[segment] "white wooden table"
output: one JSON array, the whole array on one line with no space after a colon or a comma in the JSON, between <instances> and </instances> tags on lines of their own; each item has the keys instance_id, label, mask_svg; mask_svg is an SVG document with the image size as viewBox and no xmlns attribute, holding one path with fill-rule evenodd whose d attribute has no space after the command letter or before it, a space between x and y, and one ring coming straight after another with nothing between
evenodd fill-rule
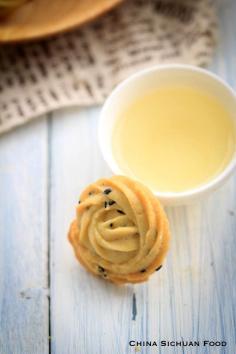
<instances>
[{"instance_id":1,"label":"white wooden table","mask_svg":"<svg viewBox=\"0 0 236 354\"><path fill-rule=\"evenodd\" d=\"M165 265L161 271L154 275L148 283L134 286L117 287L95 278L84 271L76 261L66 236L69 224L75 213L75 207L80 192L84 186L102 176L108 176L112 174L102 159L97 142L97 122L100 108L84 109L73 108L54 113L0 137L0 354L127 354L135 352L135 348L128 345L130 340L207 340L226 340L227 347L142 347L141 353L214 353L236 354L236 173L223 187L208 199L190 206L167 209L172 231L172 247ZM236 88L236 2L232 0L222 1L219 5L221 41L211 69L218 73Z\"/></svg>"}]
</instances>

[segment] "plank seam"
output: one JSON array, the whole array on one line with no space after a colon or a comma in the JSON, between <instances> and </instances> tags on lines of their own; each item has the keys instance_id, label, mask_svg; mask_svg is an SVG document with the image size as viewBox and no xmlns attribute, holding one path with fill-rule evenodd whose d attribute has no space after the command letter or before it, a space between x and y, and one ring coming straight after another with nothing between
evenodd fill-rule
<instances>
[{"instance_id":1,"label":"plank seam","mask_svg":"<svg viewBox=\"0 0 236 354\"><path fill-rule=\"evenodd\" d=\"M51 246L50 248L51 242L51 189L52 173L51 169L52 157L51 140L52 134L52 115L50 112L47 116L47 128L48 126L47 133L47 216L48 214L47 221L47 234L48 240L47 238L48 244L47 264L48 278L48 287L49 291L48 304L48 348L49 354L51 354L51 319Z\"/></svg>"}]
</instances>

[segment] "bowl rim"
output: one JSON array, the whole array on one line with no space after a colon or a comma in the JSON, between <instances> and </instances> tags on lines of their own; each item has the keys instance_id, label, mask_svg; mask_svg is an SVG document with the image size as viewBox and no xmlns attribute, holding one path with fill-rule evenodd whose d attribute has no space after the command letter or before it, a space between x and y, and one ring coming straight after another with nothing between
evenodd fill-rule
<instances>
[{"instance_id":1,"label":"bowl rim","mask_svg":"<svg viewBox=\"0 0 236 354\"><path fill-rule=\"evenodd\" d=\"M100 115L98 126L98 136L99 146L102 152L103 158L111 169L114 174L127 175L122 169L116 161L113 155L111 145L109 148L105 145L103 137L104 136L103 129L104 123L106 122L107 118L106 112L113 101L116 97L130 82L153 72L157 72L167 70L178 70L192 72L202 75L218 83L225 91L228 94L234 99L236 107L236 94L229 84L216 74L206 69L186 64L162 64L160 65L156 65L139 71L133 74L116 86L107 98L102 108ZM236 150L231 159L220 173L205 183L204 183L197 187L180 192L161 192L154 190L147 185L154 195L167 203L173 201L184 202L188 200L193 199L216 189L230 176L236 167ZM133 178L145 184L138 177L134 176Z\"/></svg>"},{"instance_id":2,"label":"bowl rim","mask_svg":"<svg viewBox=\"0 0 236 354\"><path fill-rule=\"evenodd\" d=\"M68 24L58 21L56 25L50 26L49 30L41 27L30 27L22 36L22 31L17 31L17 26L22 27L21 23L15 27L12 25L12 21L11 16L4 18L4 23L1 27L0 23L0 44L9 44L26 43L30 43L39 40L50 39L55 37L58 35L62 35L82 27L87 24L88 24L110 11L117 6L125 0L112 0L104 4L98 8L92 7L88 14L81 16L80 20L72 21ZM27 1L14 9L14 16L18 15L18 13L24 13L25 9L28 5Z\"/></svg>"}]
</instances>

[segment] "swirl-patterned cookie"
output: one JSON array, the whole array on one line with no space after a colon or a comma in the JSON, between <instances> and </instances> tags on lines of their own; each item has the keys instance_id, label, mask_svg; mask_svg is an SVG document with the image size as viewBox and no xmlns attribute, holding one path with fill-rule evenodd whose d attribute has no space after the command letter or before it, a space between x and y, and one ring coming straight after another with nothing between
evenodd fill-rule
<instances>
[{"instance_id":1,"label":"swirl-patterned cookie","mask_svg":"<svg viewBox=\"0 0 236 354\"><path fill-rule=\"evenodd\" d=\"M160 268L167 252L169 243L169 230L167 218L160 204L150 191L141 184L126 177L120 176L115 176L109 179L100 179L95 183L88 186L82 193L77 209L77 218L72 222L69 233L69 239L74 249L77 258L89 271L106 279L116 283L136 283L146 281L152 272Z\"/></svg>"}]
</instances>

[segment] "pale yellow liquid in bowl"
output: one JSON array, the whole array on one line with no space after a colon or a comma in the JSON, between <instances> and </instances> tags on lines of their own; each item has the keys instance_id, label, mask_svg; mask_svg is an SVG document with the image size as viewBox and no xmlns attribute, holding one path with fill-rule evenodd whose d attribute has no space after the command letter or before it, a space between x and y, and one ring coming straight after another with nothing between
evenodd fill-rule
<instances>
[{"instance_id":1,"label":"pale yellow liquid in bowl","mask_svg":"<svg viewBox=\"0 0 236 354\"><path fill-rule=\"evenodd\" d=\"M235 147L235 127L228 111L218 99L200 90L189 87L164 87L144 95L130 104L118 117L113 133L113 153L118 165L128 175L138 179L157 192L183 192L198 187L216 177L230 161L234 153Z\"/></svg>"}]
</instances>

